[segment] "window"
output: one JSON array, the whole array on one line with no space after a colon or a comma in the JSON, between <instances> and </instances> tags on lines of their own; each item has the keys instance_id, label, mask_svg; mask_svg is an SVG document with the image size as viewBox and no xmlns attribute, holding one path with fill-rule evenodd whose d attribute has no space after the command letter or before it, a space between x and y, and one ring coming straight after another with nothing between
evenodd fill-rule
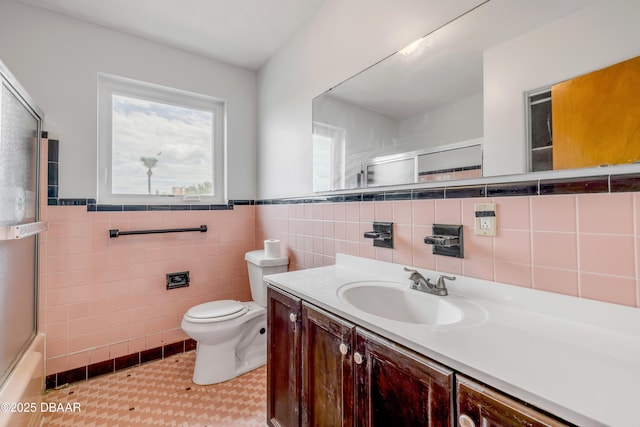
<instances>
[{"instance_id":1,"label":"window","mask_svg":"<svg viewBox=\"0 0 640 427\"><path fill-rule=\"evenodd\" d=\"M344 188L345 170L344 130L342 129L319 123L314 122L313 127L313 192L329 191L337 189Z\"/></svg>"},{"instance_id":2,"label":"window","mask_svg":"<svg viewBox=\"0 0 640 427\"><path fill-rule=\"evenodd\" d=\"M224 102L210 97L100 73L98 80L98 202L104 204L154 204L225 203L224 184Z\"/></svg>"}]
</instances>

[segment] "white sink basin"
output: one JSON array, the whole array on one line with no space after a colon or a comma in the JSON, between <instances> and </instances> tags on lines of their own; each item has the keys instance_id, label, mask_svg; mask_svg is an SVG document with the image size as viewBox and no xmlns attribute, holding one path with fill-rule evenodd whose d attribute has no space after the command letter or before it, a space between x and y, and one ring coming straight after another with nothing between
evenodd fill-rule
<instances>
[{"instance_id":1,"label":"white sink basin","mask_svg":"<svg viewBox=\"0 0 640 427\"><path fill-rule=\"evenodd\" d=\"M461 322L466 317L463 308L456 304L457 299L453 296L438 296L411 289L408 284L382 281L365 281L363 282L352 282L339 288L338 295L342 300L355 308L369 314L387 319L406 323L432 325L449 325Z\"/></svg>"}]
</instances>

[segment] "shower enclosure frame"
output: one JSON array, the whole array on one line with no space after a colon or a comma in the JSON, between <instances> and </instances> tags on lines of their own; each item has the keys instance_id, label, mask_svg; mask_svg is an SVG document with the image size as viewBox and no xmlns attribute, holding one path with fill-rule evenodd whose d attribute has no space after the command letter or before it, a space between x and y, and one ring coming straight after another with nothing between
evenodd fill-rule
<instances>
[{"instance_id":1,"label":"shower enclosure frame","mask_svg":"<svg viewBox=\"0 0 640 427\"><path fill-rule=\"evenodd\" d=\"M32 297L29 302L33 310L33 315L31 316L32 326L30 332L20 335L16 342L24 337L24 341L9 362L10 354L6 359L4 354L0 355L3 359L0 368L0 388L4 388L5 384L26 352L34 342L39 332L39 233L47 229L47 222L40 222L41 162L41 137L44 114L26 91L0 59L0 105L4 102L3 97L11 94L15 99L35 121L33 140L32 166L36 169L31 172L34 180L33 193L30 199L28 195L30 188L24 189L27 194L25 201L26 219L34 219L25 224L21 219L12 224L0 224L0 244L12 245L16 241L33 238L33 278L24 278L24 282L12 285L16 286L23 285L29 280L31 281ZM0 138L3 137L2 120L2 110L0 110ZM15 325L2 325L4 336L8 328ZM33 215L28 211L32 202ZM0 348L5 347L5 342L0 342ZM32 246L25 241L25 247L29 244L29 251ZM0 139L0 145L4 142Z\"/></svg>"}]
</instances>

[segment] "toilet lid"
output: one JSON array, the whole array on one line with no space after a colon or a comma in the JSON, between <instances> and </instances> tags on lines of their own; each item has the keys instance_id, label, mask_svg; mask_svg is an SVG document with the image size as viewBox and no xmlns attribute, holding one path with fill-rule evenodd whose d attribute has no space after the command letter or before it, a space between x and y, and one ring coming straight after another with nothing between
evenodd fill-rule
<instances>
[{"instance_id":1,"label":"toilet lid","mask_svg":"<svg viewBox=\"0 0 640 427\"><path fill-rule=\"evenodd\" d=\"M235 300L219 300L198 305L193 307L187 311L186 315L194 319L198 319L202 320L207 319L217 319L221 318L230 319L240 316L248 310L247 306Z\"/></svg>"}]
</instances>

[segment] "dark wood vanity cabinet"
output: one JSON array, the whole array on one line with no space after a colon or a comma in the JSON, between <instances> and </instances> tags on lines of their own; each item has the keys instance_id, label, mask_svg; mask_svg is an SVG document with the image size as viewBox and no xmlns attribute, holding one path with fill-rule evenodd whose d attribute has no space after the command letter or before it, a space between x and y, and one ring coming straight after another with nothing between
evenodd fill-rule
<instances>
[{"instance_id":1,"label":"dark wood vanity cabinet","mask_svg":"<svg viewBox=\"0 0 640 427\"><path fill-rule=\"evenodd\" d=\"M301 366L301 338L302 334L301 321L301 299L268 288L268 302L267 363L267 421L270 426L300 426Z\"/></svg>"},{"instance_id":2,"label":"dark wood vanity cabinet","mask_svg":"<svg viewBox=\"0 0 640 427\"><path fill-rule=\"evenodd\" d=\"M368 331L323 309L318 308L282 291L269 287L268 292L267 421L270 426L293 427L301 426L362 427L411 426L431 427L435 426L482 427L567 427L572 425L558 420L538 410L475 381L469 379L417 353Z\"/></svg>"},{"instance_id":3,"label":"dark wood vanity cabinet","mask_svg":"<svg viewBox=\"0 0 640 427\"><path fill-rule=\"evenodd\" d=\"M567 427L571 425L558 420L547 415L530 406L526 405L473 380L457 375L457 399L458 427Z\"/></svg>"},{"instance_id":4,"label":"dark wood vanity cabinet","mask_svg":"<svg viewBox=\"0 0 640 427\"><path fill-rule=\"evenodd\" d=\"M452 401L453 373L423 357L364 330L345 320L269 287L268 376L268 423L272 426L378 426L452 426Z\"/></svg>"},{"instance_id":5,"label":"dark wood vanity cabinet","mask_svg":"<svg viewBox=\"0 0 640 427\"><path fill-rule=\"evenodd\" d=\"M356 425L360 427L410 426L451 426L453 418L453 371L443 367L426 358L378 336L357 327L355 362L357 383L356 402Z\"/></svg>"},{"instance_id":6,"label":"dark wood vanity cabinet","mask_svg":"<svg viewBox=\"0 0 640 427\"><path fill-rule=\"evenodd\" d=\"M354 365L352 357L352 351L354 344L354 337L355 325L337 317L323 310L310 306L303 302L302 317L303 328L302 347L302 426L353 426L354 409Z\"/></svg>"}]
</instances>

